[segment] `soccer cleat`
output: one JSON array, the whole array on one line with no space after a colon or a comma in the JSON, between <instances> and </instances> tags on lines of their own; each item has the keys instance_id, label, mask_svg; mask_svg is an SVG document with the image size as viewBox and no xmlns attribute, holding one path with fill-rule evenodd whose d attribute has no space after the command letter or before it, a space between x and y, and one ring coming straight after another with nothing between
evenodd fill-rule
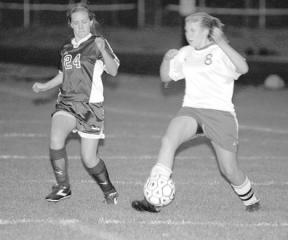
<instances>
[{"instance_id":1,"label":"soccer cleat","mask_svg":"<svg viewBox=\"0 0 288 240\"><path fill-rule=\"evenodd\" d=\"M53 186L52 187L52 192L46 196L45 200L52 202L57 202L63 199L65 199L71 197L71 192L72 194L70 187L65 186L61 185L55 185Z\"/></svg>"},{"instance_id":2,"label":"soccer cleat","mask_svg":"<svg viewBox=\"0 0 288 240\"><path fill-rule=\"evenodd\" d=\"M256 203L246 206L246 211L250 212L254 212L259 210L261 208L260 201L257 201Z\"/></svg>"},{"instance_id":3,"label":"soccer cleat","mask_svg":"<svg viewBox=\"0 0 288 240\"><path fill-rule=\"evenodd\" d=\"M147 212L156 213L160 212L161 208L159 207L157 207L151 204L145 199L141 200L136 200L132 201L132 208L133 208L138 211L142 212L147 211Z\"/></svg>"},{"instance_id":4,"label":"soccer cleat","mask_svg":"<svg viewBox=\"0 0 288 240\"><path fill-rule=\"evenodd\" d=\"M114 189L115 190L106 194L104 194L104 199L105 197L104 201L106 204L110 204L115 205L118 203L118 199L119 195L117 191Z\"/></svg>"}]
</instances>

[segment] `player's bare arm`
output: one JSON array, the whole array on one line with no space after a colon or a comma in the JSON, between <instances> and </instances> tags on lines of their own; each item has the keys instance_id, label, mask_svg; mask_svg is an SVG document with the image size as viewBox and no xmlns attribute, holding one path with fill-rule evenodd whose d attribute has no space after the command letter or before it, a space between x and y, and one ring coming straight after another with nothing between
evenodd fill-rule
<instances>
[{"instance_id":1,"label":"player's bare arm","mask_svg":"<svg viewBox=\"0 0 288 240\"><path fill-rule=\"evenodd\" d=\"M51 89L61 84L62 84L63 80L63 73L61 72L59 72L55 77L48 81L44 83L36 82L34 83L32 87L33 91L37 93L46 91Z\"/></svg>"},{"instance_id":2,"label":"player's bare arm","mask_svg":"<svg viewBox=\"0 0 288 240\"><path fill-rule=\"evenodd\" d=\"M99 37L98 36L95 40L95 42L103 57L107 71L110 75L115 76L117 75L119 65L115 60L106 50L105 45L105 40L103 38Z\"/></svg>"},{"instance_id":3,"label":"player's bare arm","mask_svg":"<svg viewBox=\"0 0 288 240\"><path fill-rule=\"evenodd\" d=\"M173 57L177 55L178 51L177 49L171 49L167 51L163 58L160 68L160 77L162 82L167 83L171 81L172 80L169 76L170 62L170 60L174 58Z\"/></svg>"},{"instance_id":4,"label":"player's bare arm","mask_svg":"<svg viewBox=\"0 0 288 240\"><path fill-rule=\"evenodd\" d=\"M220 29L216 27L213 30L211 37L220 48L222 49L232 62L236 68L236 71L241 74L243 74L247 73L249 68L247 63L245 59L235 50L230 46L225 37L221 29Z\"/></svg>"}]
</instances>

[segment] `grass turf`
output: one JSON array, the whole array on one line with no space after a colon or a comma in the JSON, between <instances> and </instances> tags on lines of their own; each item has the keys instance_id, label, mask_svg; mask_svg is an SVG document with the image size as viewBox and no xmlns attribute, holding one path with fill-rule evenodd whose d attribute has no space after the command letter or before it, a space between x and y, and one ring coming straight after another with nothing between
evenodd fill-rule
<instances>
[{"instance_id":1,"label":"grass turf","mask_svg":"<svg viewBox=\"0 0 288 240\"><path fill-rule=\"evenodd\" d=\"M1 203L0 234L1 240L26 239L107 239L124 240L145 239L211 239L215 240L230 239L236 240L245 239L270 239L283 240L288 238L287 205L287 135L288 137L286 102L288 90L270 91L261 87L237 86L234 99L240 124L240 141L239 160L241 166L253 182L254 187L262 202L262 210L253 214L245 212L241 203L227 183L221 178L216 165L216 161L207 139L200 138L182 145L177 154L174 175L176 185L176 200L159 214L139 213L130 208L131 201L142 197L142 187L151 167L155 162L162 136L170 120L180 107L183 93L183 84L177 83L167 89L163 89L157 77L121 74L115 79L105 79L106 133L107 137L100 149L100 154L106 162L112 179L120 193L119 205L115 206L107 206L102 203L103 196L99 189L84 170L79 155L79 138L74 135L70 138L67 147L69 158L69 169L72 186L72 198L56 204L46 202L44 198L54 181L48 157L50 114L53 110L57 91L53 90L42 94L32 94L31 87L34 80L47 78L54 73L55 69L24 66L10 65L10 71L1 76L0 99L1 118L0 123L0 157ZM21 69L23 78L30 81L19 81Z\"/></svg>"}]
</instances>

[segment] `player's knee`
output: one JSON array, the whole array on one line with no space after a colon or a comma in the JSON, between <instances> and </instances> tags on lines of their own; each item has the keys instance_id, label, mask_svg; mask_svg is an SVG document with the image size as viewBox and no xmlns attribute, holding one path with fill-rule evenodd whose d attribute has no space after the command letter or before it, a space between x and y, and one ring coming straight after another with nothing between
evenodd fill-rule
<instances>
[{"instance_id":1,"label":"player's knee","mask_svg":"<svg viewBox=\"0 0 288 240\"><path fill-rule=\"evenodd\" d=\"M81 157L84 162L89 162L89 160L93 157L91 153L82 151L81 153Z\"/></svg>"},{"instance_id":2,"label":"player's knee","mask_svg":"<svg viewBox=\"0 0 288 240\"><path fill-rule=\"evenodd\" d=\"M50 148L53 149L60 149L64 147L65 143L65 139L64 139L57 135L53 134L50 137Z\"/></svg>"},{"instance_id":3,"label":"player's knee","mask_svg":"<svg viewBox=\"0 0 288 240\"><path fill-rule=\"evenodd\" d=\"M91 167L92 167L98 164L98 163L100 159L97 157L95 152L91 153L87 151L83 152L81 152L81 156L82 160L86 166Z\"/></svg>"}]
</instances>

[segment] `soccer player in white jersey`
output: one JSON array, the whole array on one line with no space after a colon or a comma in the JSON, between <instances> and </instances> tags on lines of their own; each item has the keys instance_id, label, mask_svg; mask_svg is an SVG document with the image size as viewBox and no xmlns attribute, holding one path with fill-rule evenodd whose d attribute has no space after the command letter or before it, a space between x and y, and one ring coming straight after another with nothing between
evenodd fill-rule
<instances>
[{"instance_id":1,"label":"soccer player in white jersey","mask_svg":"<svg viewBox=\"0 0 288 240\"><path fill-rule=\"evenodd\" d=\"M215 18L204 12L197 12L186 17L185 22L185 34L189 45L182 47L180 50L172 49L165 54L160 67L160 76L162 81L166 84L171 81L177 81L181 79L185 79L185 93L182 107L176 116L172 119L162 140L157 162L151 171L150 176L160 173L168 178L172 176L173 165L175 152L180 145L196 136L200 132L206 135L210 140L215 151L220 171L223 176L231 185L233 189L242 201L247 211L257 211L260 207L260 203L253 190L249 179L238 166L237 160L238 138L238 124L232 100L234 82L241 74L245 74L248 70L248 66L244 58L228 44L222 31L222 24L219 19ZM160 208L152 205L145 200L136 200L132 202L132 207L139 211L159 212Z\"/></svg>"},{"instance_id":2,"label":"soccer player in white jersey","mask_svg":"<svg viewBox=\"0 0 288 240\"><path fill-rule=\"evenodd\" d=\"M32 89L36 92L43 92L55 87L61 85L56 105L56 109L52 116L50 138L50 157L51 163L57 184L52 187L51 193L46 196L46 200L56 202L71 196L70 184L67 169L67 157L65 141L72 130L78 131L81 138L81 157L86 169L91 176L98 184L104 194L104 199L107 204L117 204L118 193L110 180L104 161L100 159L97 153L99 140L105 138L104 131L103 85L101 76L104 71L113 76L116 76L119 65L119 61L106 40L95 31L96 20L94 15L85 4L77 4L67 11L68 23L72 29L75 37L62 47L61 52L61 64L59 72L54 78L44 83L35 82Z\"/></svg>"}]
</instances>

